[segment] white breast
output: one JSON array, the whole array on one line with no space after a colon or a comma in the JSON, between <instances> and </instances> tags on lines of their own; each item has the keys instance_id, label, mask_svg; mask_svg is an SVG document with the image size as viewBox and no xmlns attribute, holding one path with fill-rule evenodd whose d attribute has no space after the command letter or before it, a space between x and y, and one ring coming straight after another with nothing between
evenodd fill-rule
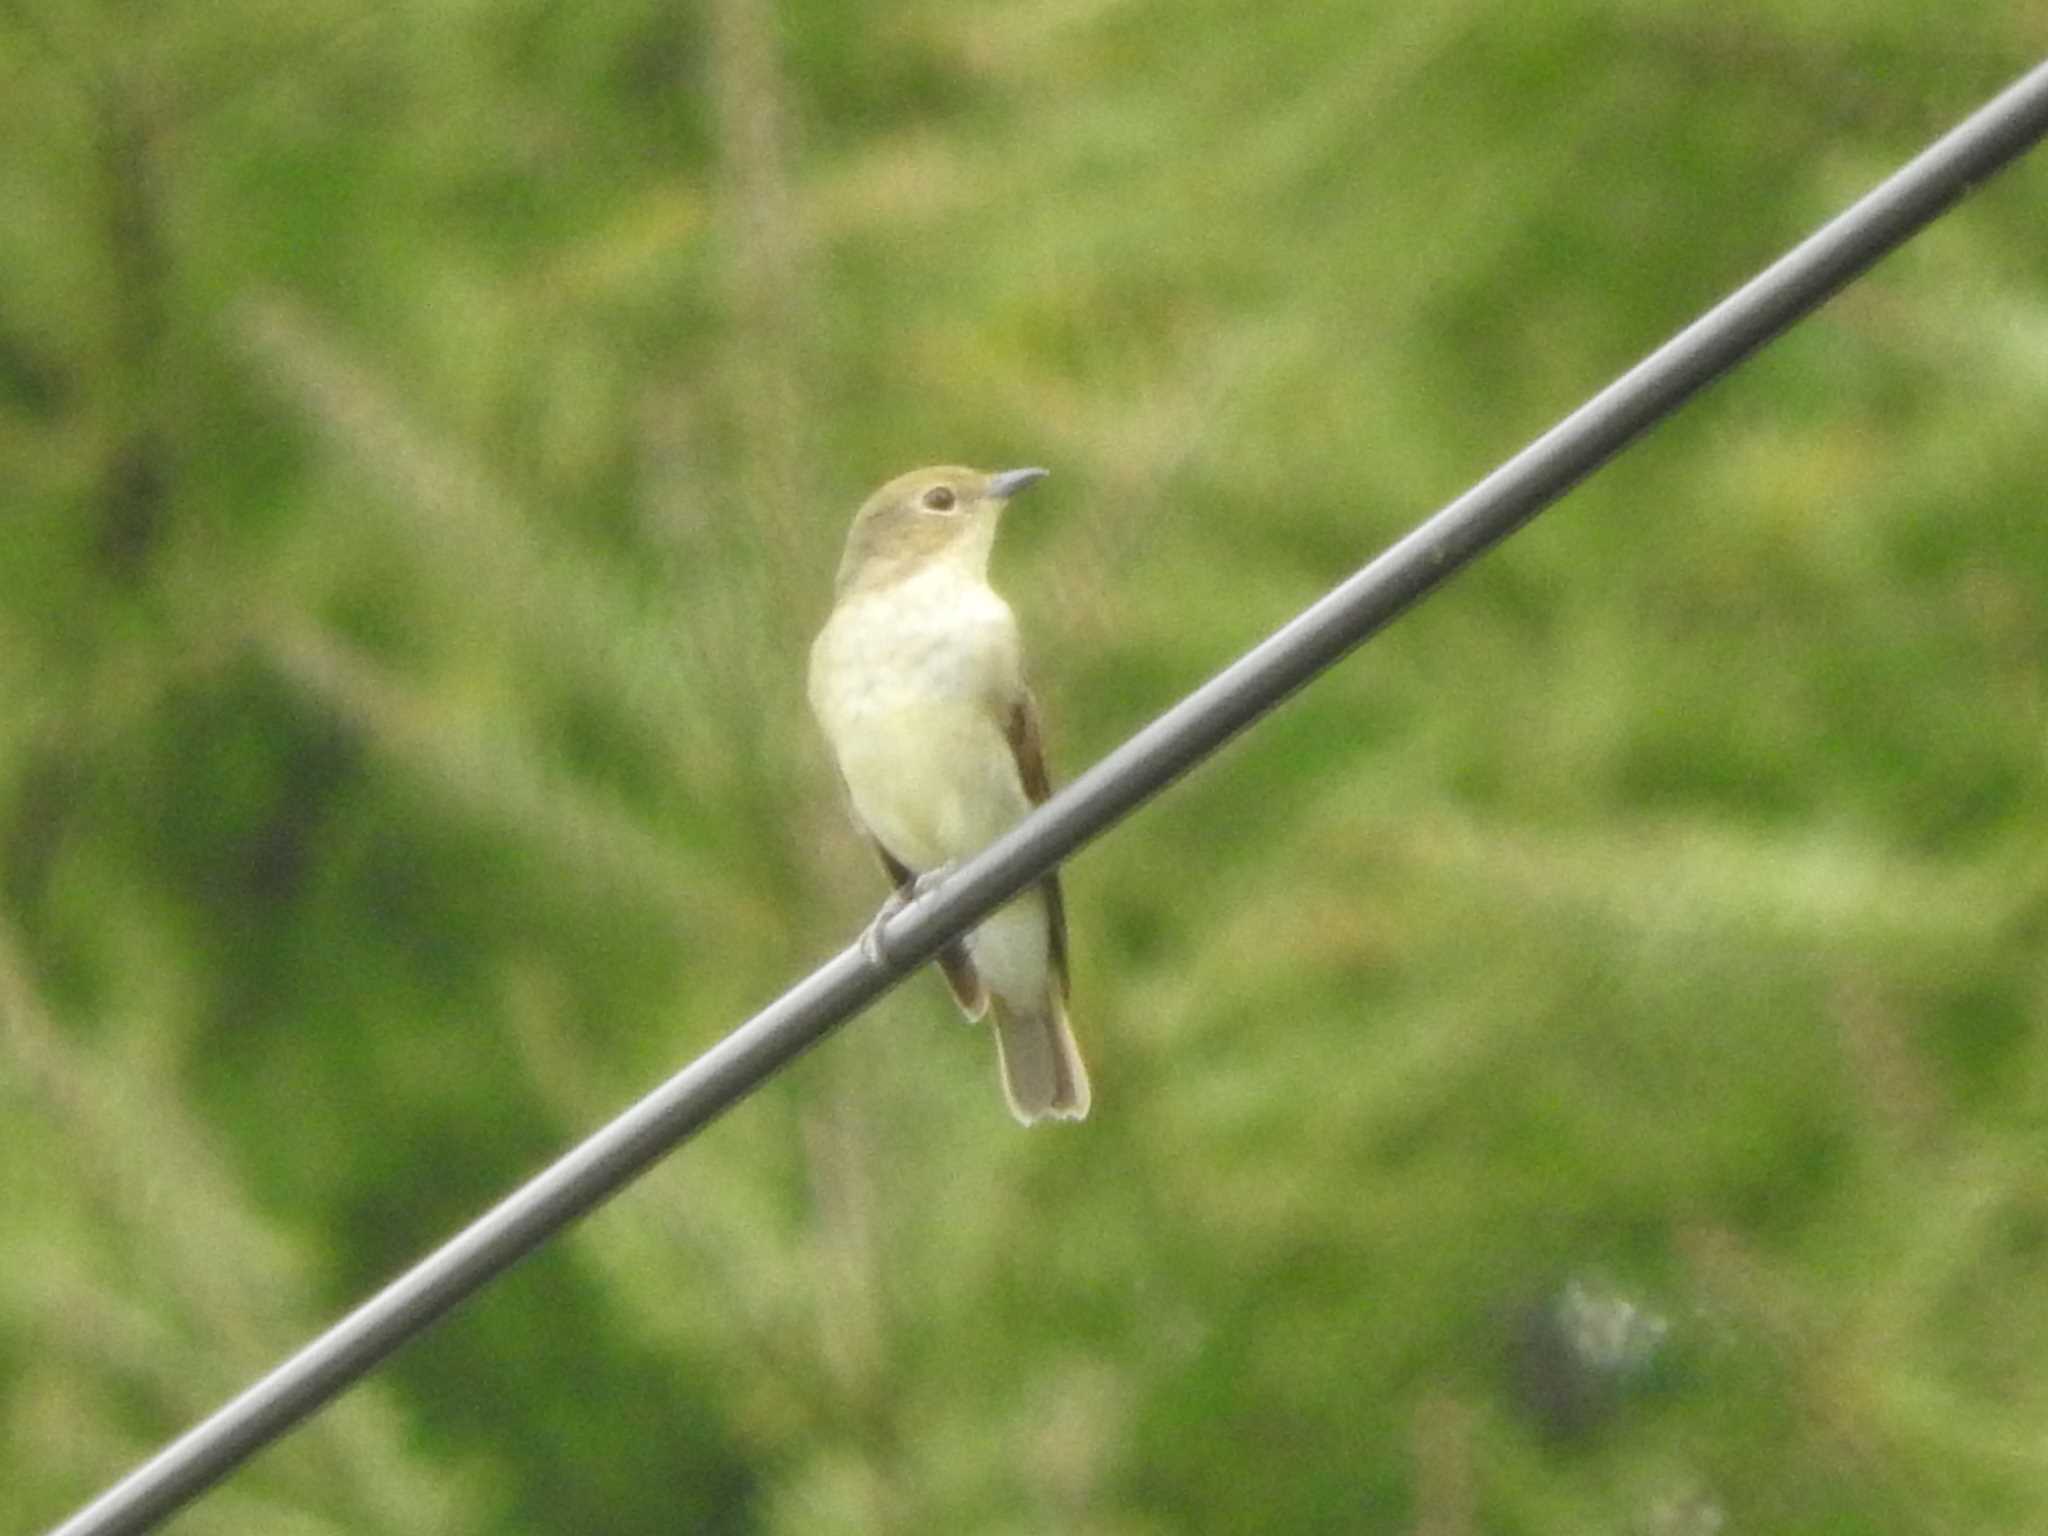
<instances>
[{"instance_id":1,"label":"white breast","mask_svg":"<svg viewBox=\"0 0 2048 1536\"><path fill-rule=\"evenodd\" d=\"M838 605L812 651L810 701L838 761L859 818L897 856L920 870L967 856L1019 819L1028 806L1004 732L1005 714L1022 689L1016 628L1010 609L986 584L939 567L873 592L853 595Z\"/></svg>"}]
</instances>

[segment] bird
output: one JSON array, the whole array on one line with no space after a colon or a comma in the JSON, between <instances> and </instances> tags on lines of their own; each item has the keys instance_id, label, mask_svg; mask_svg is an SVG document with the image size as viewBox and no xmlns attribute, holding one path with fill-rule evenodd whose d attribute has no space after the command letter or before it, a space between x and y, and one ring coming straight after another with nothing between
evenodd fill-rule
<instances>
[{"instance_id":1,"label":"bird","mask_svg":"<svg viewBox=\"0 0 2048 1536\"><path fill-rule=\"evenodd\" d=\"M895 910L1018 822L1050 793L1038 709L1025 679L1020 633L1011 607L989 586L988 567L1001 515L1014 497L1047 477L1041 467L989 472L939 465L902 474L868 496L852 521L836 576L833 606L810 651L807 698L838 769L857 826L871 842L895 890L868 935L871 944ZM935 961L968 1020L991 1019L1006 1103L1018 1123L1085 1119L1091 1105L1091 1085L1070 1024L1068 948L1063 898L1056 870L939 951Z\"/></svg>"}]
</instances>

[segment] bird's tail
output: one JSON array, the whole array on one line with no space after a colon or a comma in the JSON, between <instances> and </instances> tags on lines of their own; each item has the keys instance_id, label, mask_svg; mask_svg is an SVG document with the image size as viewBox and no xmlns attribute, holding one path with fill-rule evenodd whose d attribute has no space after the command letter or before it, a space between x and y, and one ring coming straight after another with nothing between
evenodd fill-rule
<instances>
[{"instance_id":1,"label":"bird's tail","mask_svg":"<svg viewBox=\"0 0 2048 1536\"><path fill-rule=\"evenodd\" d=\"M1026 1126L1045 1118L1080 1120L1087 1116L1091 1099L1089 1079L1068 1020L1064 1004L1056 989L1049 989L1037 1006L1021 1009L1009 999L991 992L988 1011L994 1025L1005 1094L1011 1113Z\"/></svg>"}]
</instances>

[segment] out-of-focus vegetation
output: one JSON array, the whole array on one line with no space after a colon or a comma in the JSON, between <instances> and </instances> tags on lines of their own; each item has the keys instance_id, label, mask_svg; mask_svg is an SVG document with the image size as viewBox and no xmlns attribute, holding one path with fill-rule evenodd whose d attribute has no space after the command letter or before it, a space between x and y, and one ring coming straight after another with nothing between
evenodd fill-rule
<instances>
[{"instance_id":1,"label":"out-of-focus vegetation","mask_svg":"<svg viewBox=\"0 0 2048 1536\"><path fill-rule=\"evenodd\" d=\"M997 571L1030 630L1060 767L1084 766L1945 127L2048 48L2038 7L1965 3L1346 7L1301 0L362 6L336 0L149 6L9 0L0 37L0 1478L10 1531L58 1518L844 942L882 894L802 710L801 673L848 513L872 484L917 462L1048 463L1057 477L1012 516ZM2030 1532L2048 1513L2048 526L2048 163L2008 176L1071 867L1077 1017L1097 1069L1093 1121L1023 1134L1001 1110L989 1046L922 977L173 1523L183 1533L1490 1531Z\"/></svg>"}]
</instances>

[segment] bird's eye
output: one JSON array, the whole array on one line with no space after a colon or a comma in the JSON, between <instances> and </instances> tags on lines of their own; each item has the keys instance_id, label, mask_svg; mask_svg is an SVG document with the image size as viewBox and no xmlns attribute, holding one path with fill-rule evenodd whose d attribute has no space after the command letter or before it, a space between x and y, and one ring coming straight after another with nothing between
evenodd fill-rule
<instances>
[{"instance_id":1,"label":"bird's eye","mask_svg":"<svg viewBox=\"0 0 2048 1536\"><path fill-rule=\"evenodd\" d=\"M928 490L922 498L922 503L927 509L938 512L949 512L956 506L957 498L952 488L941 485Z\"/></svg>"}]
</instances>

